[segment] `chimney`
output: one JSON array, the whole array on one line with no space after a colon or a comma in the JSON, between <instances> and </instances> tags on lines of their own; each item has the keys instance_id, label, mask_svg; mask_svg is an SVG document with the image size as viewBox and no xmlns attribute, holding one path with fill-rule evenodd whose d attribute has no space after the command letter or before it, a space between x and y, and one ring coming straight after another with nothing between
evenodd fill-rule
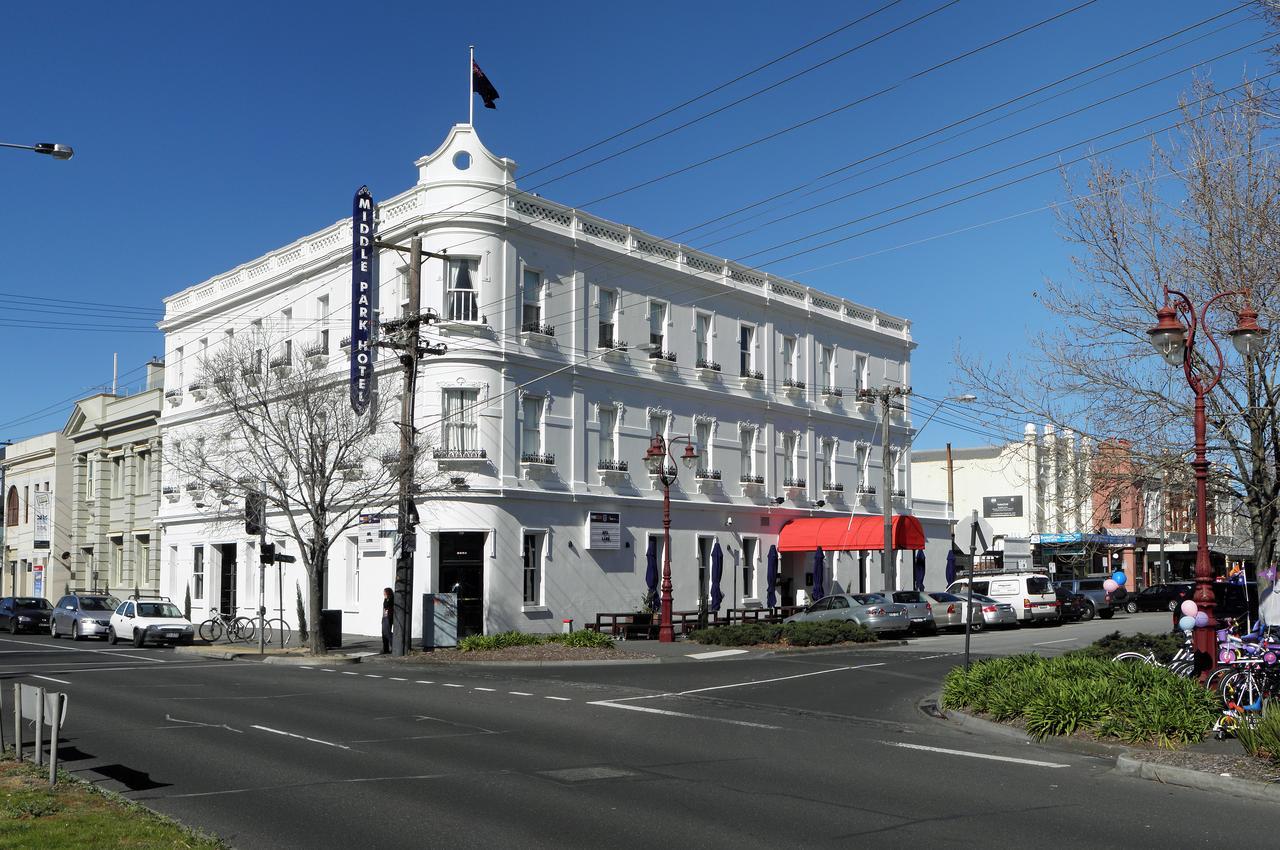
<instances>
[{"instance_id":1,"label":"chimney","mask_svg":"<svg viewBox=\"0 0 1280 850\"><path fill-rule=\"evenodd\" d=\"M164 385L164 363L162 359L156 358L152 358L146 365L146 390L162 389Z\"/></svg>"}]
</instances>

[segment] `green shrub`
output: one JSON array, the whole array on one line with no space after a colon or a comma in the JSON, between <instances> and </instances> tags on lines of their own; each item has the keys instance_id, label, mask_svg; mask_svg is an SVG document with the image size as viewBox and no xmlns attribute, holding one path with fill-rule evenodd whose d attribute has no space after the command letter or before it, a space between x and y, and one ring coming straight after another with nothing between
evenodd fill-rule
<instances>
[{"instance_id":1,"label":"green shrub","mask_svg":"<svg viewBox=\"0 0 1280 850\"><path fill-rule=\"evenodd\" d=\"M1109 659L1120 653L1129 651L1144 652L1154 651L1158 660L1162 662L1170 660L1182 646L1184 641L1180 634L1166 633L1157 634L1141 633L1130 635L1122 635L1116 631L1097 640L1088 646L1068 653L1070 655Z\"/></svg>"},{"instance_id":2,"label":"green shrub","mask_svg":"<svg viewBox=\"0 0 1280 850\"><path fill-rule=\"evenodd\" d=\"M1261 716L1257 718L1255 726L1242 722L1236 730L1236 736L1246 751L1256 757L1268 759L1280 765L1280 703L1273 701L1267 705Z\"/></svg>"},{"instance_id":3,"label":"green shrub","mask_svg":"<svg viewBox=\"0 0 1280 850\"><path fill-rule=\"evenodd\" d=\"M301 645L307 644L309 640L309 631L306 616L306 608L300 586L300 582L295 582L296 594L296 612L299 624L298 629L299 637L299 641Z\"/></svg>"},{"instance_id":4,"label":"green shrub","mask_svg":"<svg viewBox=\"0 0 1280 850\"><path fill-rule=\"evenodd\" d=\"M1183 679L1156 665L1121 665L1082 652L1053 658L1025 655L980 661L968 668L955 667L943 682L943 707L967 709L998 721L1023 720L1030 735L1037 739L1086 731L1102 738L1114 738L1130 743L1149 743L1169 747L1201 739L1213 724L1218 708L1215 696L1193 680Z\"/></svg>"},{"instance_id":5,"label":"green shrub","mask_svg":"<svg viewBox=\"0 0 1280 850\"><path fill-rule=\"evenodd\" d=\"M584 648L607 648L613 646L613 640L609 635L596 631L583 629L566 634L551 634L546 637L547 641L562 644L567 647Z\"/></svg>"},{"instance_id":6,"label":"green shrub","mask_svg":"<svg viewBox=\"0 0 1280 850\"><path fill-rule=\"evenodd\" d=\"M466 652L477 651L491 651L516 646L539 645L545 642L545 636L511 631L507 631L490 635L473 635L465 637L459 641L458 647L460 651Z\"/></svg>"},{"instance_id":7,"label":"green shrub","mask_svg":"<svg viewBox=\"0 0 1280 850\"><path fill-rule=\"evenodd\" d=\"M703 644L726 646L744 646L781 643L793 646L817 646L848 642L862 643L876 641L875 635L864 627L855 623L840 621L811 622L779 624L751 623L717 626L692 632L689 637L692 641Z\"/></svg>"}]
</instances>

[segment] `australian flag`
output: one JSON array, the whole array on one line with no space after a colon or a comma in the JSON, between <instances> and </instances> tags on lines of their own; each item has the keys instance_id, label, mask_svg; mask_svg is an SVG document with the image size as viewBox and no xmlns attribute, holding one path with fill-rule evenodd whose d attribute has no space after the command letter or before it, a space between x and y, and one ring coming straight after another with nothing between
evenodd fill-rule
<instances>
[{"instance_id":1,"label":"australian flag","mask_svg":"<svg viewBox=\"0 0 1280 850\"><path fill-rule=\"evenodd\" d=\"M495 101L501 96L478 65L473 60L472 64L473 82L474 91L482 98L485 108L496 109Z\"/></svg>"}]
</instances>

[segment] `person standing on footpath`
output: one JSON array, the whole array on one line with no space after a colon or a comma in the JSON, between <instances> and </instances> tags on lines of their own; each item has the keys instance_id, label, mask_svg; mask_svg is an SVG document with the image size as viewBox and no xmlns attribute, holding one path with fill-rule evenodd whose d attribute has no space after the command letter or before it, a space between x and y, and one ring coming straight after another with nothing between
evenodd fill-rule
<instances>
[{"instance_id":1,"label":"person standing on footpath","mask_svg":"<svg viewBox=\"0 0 1280 850\"><path fill-rule=\"evenodd\" d=\"M391 651L391 645L394 601L392 588L388 587L384 589L384 596L382 606L382 653L388 655Z\"/></svg>"}]
</instances>

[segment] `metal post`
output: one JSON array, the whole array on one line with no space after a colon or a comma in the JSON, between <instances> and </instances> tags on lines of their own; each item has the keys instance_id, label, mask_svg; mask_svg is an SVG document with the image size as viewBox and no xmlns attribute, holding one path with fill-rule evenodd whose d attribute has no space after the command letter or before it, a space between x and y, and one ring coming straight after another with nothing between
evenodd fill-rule
<instances>
[{"instance_id":1,"label":"metal post","mask_svg":"<svg viewBox=\"0 0 1280 850\"><path fill-rule=\"evenodd\" d=\"M13 687L14 705L13 709L14 725L14 743L15 757L18 762L21 762L23 758L22 719L21 684L15 683Z\"/></svg>"},{"instance_id":2,"label":"metal post","mask_svg":"<svg viewBox=\"0 0 1280 850\"><path fill-rule=\"evenodd\" d=\"M965 612L965 635L964 666L967 671L970 665L970 649L972 614L974 574L974 566L976 559L976 550L978 530L978 518L976 509L972 512L971 529L970 554L969 562Z\"/></svg>"},{"instance_id":3,"label":"metal post","mask_svg":"<svg viewBox=\"0 0 1280 850\"><path fill-rule=\"evenodd\" d=\"M894 562L892 531L893 496L892 487L892 455L890 439L891 392L887 387L880 396L882 411L882 479L883 497L882 501L883 531L882 566L885 593L891 593L896 590L896 570Z\"/></svg>"},{"instance_id":4,"label":"metal post","mask_svg":"<svg viewBox=\"0 0 1280 850\"><path fill-rule=\"evenodd\" d=\"M1170 575L1165 548L1165 516L1166 512L1165 495L1165 477L1161 472L1159 502L1159 531L1160 539L1159 546L1163 583L1168 584L1170 580Z\"/></svg>"},{"instance_id":5,"label":"metal post","mask_svg":"<svg viewBox=\"0 0 1280 850\"><path fill-rule=\"evenodd\" d=\"M1203 384L1197 382L1195 386L1194 428L1195 438L1195 458L1192 464L1195 474L1197 515L1196 520L1197 550L1195 574L1196 589L1194 599L1199 609L1207 615L1208 621L1205 626L1197 626L1192 634L1197 656L1197 670L1212 670L1216 664L1217 645L1216 640L1215 597L1213 591L1213 574L1209 550L1207 527L1207 493L1208 463L1206 455L1206 429L1205 390Z\"/></svg>"},{"instance_id":6,"label":"metal post","mask_svg":"<svg viewBox=\"0 0 1280 850\"><path fill-rule=\"evenodd\" d=\"M405 656L411 647L412 597L414 582L415 527L411 520L415 461L415 441L414 420L417 368L419 353L419 330L421 302L422 239L416 235L411 238L408 271L408 299L406 331L406 347L401 353L401 361L404 367L404 387L401 400L399 487L398 494L398 516L399 548L396 565L393 611L392 655Z\"/></svg>"},{"instance_id":7,"label":"metal post","mask_svg":"<svg viewBox=\"0 0 1280 850\"><path fill-rule=\"evenodd\" d=\"M258 550L259 558L259 595L258 618L259 655L265 655L265 565L262 558L261 542ZM265 530L262 536L262 542L265 542Z\"/></svg>"},{"instance_id":8,"label":"metal post","mask_svg":"<svg viewBox=\"0 0 1280 850\"><path fill-rule=\"evenodd\" d=\"M664 490L663 513L664 545L660 608L662 621L659 630L659 642L673 642L674 636L672 619L673 611L670 553L670 484L666 479L666 469L660 477ZM665 465L668 457L664 454L661 462Z\"/></svg>"},{"instance_id":9,"label":"metal post","mask_svg":"<svg viewBox=\"0 0 1280 850\"><path fill-rule=\"evenodd\" d=\"M60 692L54 692L54 709L50 724L49 782L51 786L56 785L56 780L58 756L58 746L61 728L60 722L66 695Z\"/></svg>"},{"instance_id":10,"label":"metal post","mask_svg":"<svg viewBox=\"0 0 1280 850\"><path fill-rule=\"evenodd\" d=\"M0 721L0 753L3 753L5 747L3 723ZM3 712L3 689L0 687L0 718L2 718Z\"/></svg>"},{"instance_id":11,"label":"metal post","mask_svg":"<svg viewBox=\"0 0 1280 850\"><path fill-rule=\"evenodd\" d=\"M43 762L43 756L42 749L43 745L45 697L45 692L43 688L36 688L35 730L34 763L39 767Z\"/></svg>"}]
</instances>

